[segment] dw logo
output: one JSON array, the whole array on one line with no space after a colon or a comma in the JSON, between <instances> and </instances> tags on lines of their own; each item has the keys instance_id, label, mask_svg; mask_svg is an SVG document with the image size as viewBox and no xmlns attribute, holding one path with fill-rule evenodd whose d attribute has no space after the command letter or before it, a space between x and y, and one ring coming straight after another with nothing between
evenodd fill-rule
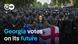
<instances>
[{"instance_id":1,"label":"dw logo","mask_svg":"<svg viewBox=\"0 0 78 44\"><path fill-rule=\"evenodd\" d=\"M4 4L4 9L7 10L12 10L16 7L12 4Z\"/></svg>"}]
</instances>

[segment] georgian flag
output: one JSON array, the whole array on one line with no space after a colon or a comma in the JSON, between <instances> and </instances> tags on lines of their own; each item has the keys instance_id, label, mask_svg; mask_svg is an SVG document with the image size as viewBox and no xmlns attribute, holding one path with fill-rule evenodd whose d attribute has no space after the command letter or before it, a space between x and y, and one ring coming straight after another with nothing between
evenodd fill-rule
<instances>
[{"instance_id":1,"label":"georgian flag","mask_svg":"<svg viewBox=\"0 0 78 44\"><path fill-rule=\"evenodd\" d=\"M59 27L57 26L53 26L49 28L41 29L43 30L43 34L40 35L40 44L59 44Z\"/></svg>"}]
</instances>

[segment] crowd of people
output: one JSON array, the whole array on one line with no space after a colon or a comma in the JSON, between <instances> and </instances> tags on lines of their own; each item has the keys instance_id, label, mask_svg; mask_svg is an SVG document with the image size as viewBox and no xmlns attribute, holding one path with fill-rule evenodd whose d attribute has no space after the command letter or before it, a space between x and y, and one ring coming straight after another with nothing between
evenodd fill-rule
<instances>
[{"instance_id":1,"label":"crowd of people","mask_svg":"<svg viewBox=\"0 0 78 44\"><path fill-rule=\"evenodd\" d=\"M48 28L49 27L55 23L55 25L59 26L60 30L60 35L63 35L61 36L63 43L63 44L68 43L70 44L71 43L72 43L73 42L70 42L68 41L73 41L74 44L75 43L77 43L78 39L77 40L78 36L77 34L78 32L78 11L77 13L78 10L74 8L15 8L15 9L11 11L7 11L2 9L0 11L0 31L5 28L9 28L7 27L14 28L21 28L26 24L28 24L32 26L33 28L40 29ZM73 38L74 37L76 38ZM67 42L66 41L67 39Z\"/></svg>"},{"instance_id":2,"label":"crowd of people","mask_svg":"<svg viewBox=\"0 0 78 44\"><path fill-rule=\"evenodd\" d=\"M78 15L77 14L75 10L77 9L71 8L73 9L69 8L44 8L46 9L42 8L33 9L35 8L31 9L33 8L28 8L24 9L22 8L18 8L16 9L12 10L14 11L10 11L0 10L1 15L0 13L0 21L3 22L5 22L2 24L5 24L6 21L6 24L15 24L13 25L20 24L20 25L27 24L31 24L35 23L39 25L40 23L40 25L45 25L43 26L40 26L46 28L44 26L46 26L45 24L46 23L48 27L49 26L52 24L52 23L54 19L57 24L59 20L73 20L74 17ZM12 25L6 25L10 27ZM42 23L43 24L41 24L41 23Z\"/></svg>"}]
</instances>

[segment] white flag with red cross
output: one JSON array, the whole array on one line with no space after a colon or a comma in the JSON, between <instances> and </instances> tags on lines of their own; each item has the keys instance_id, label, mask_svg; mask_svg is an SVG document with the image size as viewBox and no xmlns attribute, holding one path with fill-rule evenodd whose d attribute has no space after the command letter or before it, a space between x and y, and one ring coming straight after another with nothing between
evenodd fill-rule
<instances>
[{"instance_id":1,"label":"white flag with red cross","mask_svg":"<svg viewBox=\"0 0 78 44\"><path fill-rule=\"evenodd\" d=\"M40 44L59 44L59 27L57 26L53 26L49 28L41 29L43 30L43 34L40 35Z\"/></svg>"}]
</instances>

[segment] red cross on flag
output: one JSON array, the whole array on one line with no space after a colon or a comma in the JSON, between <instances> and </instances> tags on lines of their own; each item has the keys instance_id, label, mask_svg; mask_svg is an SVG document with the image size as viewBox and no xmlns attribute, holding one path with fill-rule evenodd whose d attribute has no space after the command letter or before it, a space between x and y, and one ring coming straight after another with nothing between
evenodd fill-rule
<instances>
[{"instance_id":1,"label":"red cross on flag","mask_svg":"<svg viewBox=\"0 0 78 44\"><path fill-rule=\"evenodd\" d=\"M40 44L59 44L59 27L57 26L53 26L55 25L51 26L50 28L41 29L43 30L43 34L40 35Z\"/></svg>"}]
</instances>

